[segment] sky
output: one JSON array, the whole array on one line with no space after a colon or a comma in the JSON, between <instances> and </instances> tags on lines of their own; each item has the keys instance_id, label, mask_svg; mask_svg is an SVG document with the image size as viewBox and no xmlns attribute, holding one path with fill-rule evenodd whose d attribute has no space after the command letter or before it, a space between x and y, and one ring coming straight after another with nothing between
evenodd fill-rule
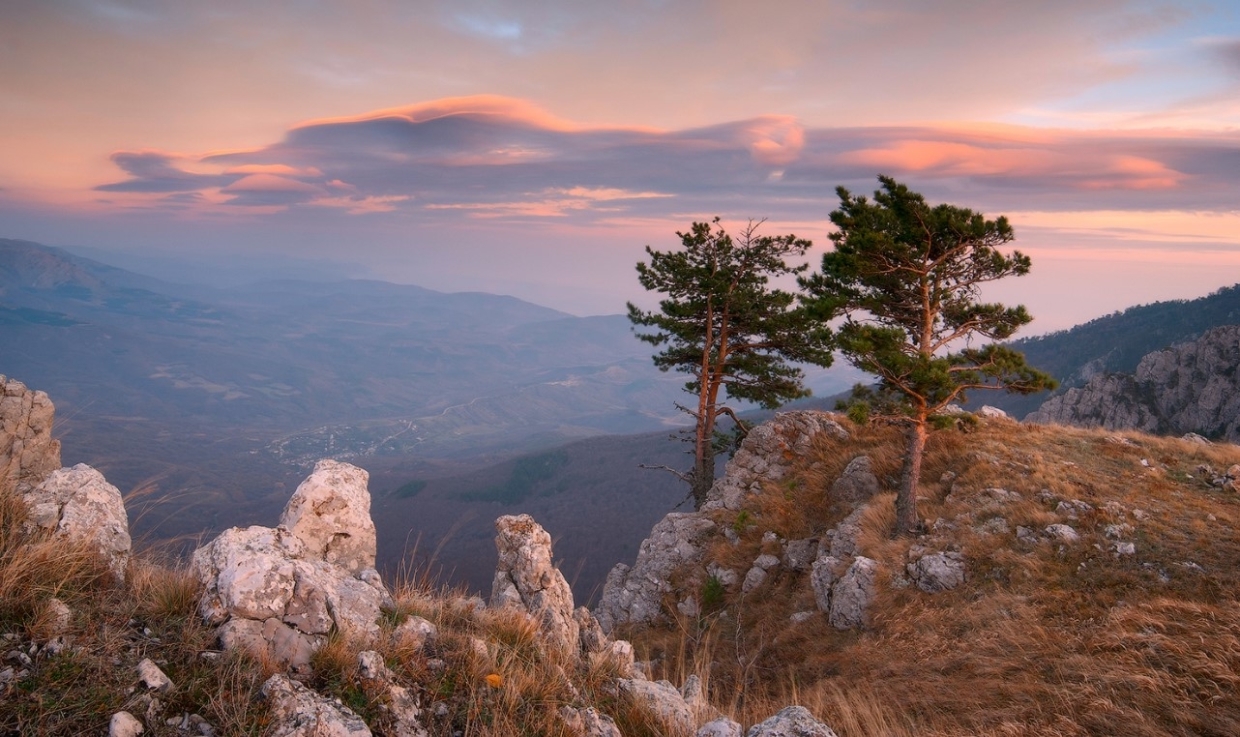
<instances>
[{"instance_id":1,"label":"sky","mask_svg":"<svg viewBox=\"0 0 1240 737\"><path fill-rule=\"evenodd\" d=\"M796 233L826 250L837 186L871 193L879 174L891 175L928 198L1010 218L1019 249L1033 257L1032 274L993 285L987 297L1026 305L1035 318L1026 335L1060 329L1133 304L1199 296L1240 281L1240 0L1157 2L1114 0L943 0L589 1L395 0L176 3L118 0L5 0L0 5L0 234L83 251L118 265L186 278L269 278L277 273L388 280L442 290L502 292L579 315L622 312L626 299L650 306L633 269L646 247L673 250L691 223L719 216L732 231L761 218L765 234Z\"/></svg>"}]
</instances>

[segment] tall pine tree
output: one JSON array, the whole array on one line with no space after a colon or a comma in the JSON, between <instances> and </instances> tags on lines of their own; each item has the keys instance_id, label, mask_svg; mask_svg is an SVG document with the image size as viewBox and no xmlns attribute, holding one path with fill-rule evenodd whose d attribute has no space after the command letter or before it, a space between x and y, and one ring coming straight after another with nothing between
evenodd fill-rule
<instances>
[{"instance_id":1,"label":"tall pine tree","mask_svg":"<svg viewBox=\"0 0 1240 737\"><path fill-rule=\"evenodd\" d=\"M879 377L881 390L900 399L896 419L907 427L907 445L896 501L897 533L905 534L919 527L916 499L929 418L950 403L963 400L971 389L998 389L1025 394L1055 386L1052 377L1027 365L1022 354L996 342L973 348L970 338L978 337L1000 342L1033 319L1023 307L979 302L980 286L1003 278L1028 274L1031 259L1017 250L1006 254L997 249L1015 238L1006 217L988 220L980 213L946 204L930 206L923 197L889 177L879 176L882 189L875 192L873 202L839 187L840 207L829 216L839 231L831 235L836 248L824 255L820 272L799 280L824 319L846 314L837 336L839 350L855 366ZM961 341L967 346L954 352L951 348Z\"/></svg>"},{"instance_id":2,"label":"tall pine tree","mask_svg":"<svg viewBox=\"0 0 1240 737\"><path fill-rule=\"evenodd\" d=\"M812 242L791 236L757 236L757 224L751 222L735 241L714 219L713 223L694 223L688 232L679 233L681 249L662 253L646 247L650 262L636 264L641 286L664 295L657 311L644 311L630 303L627 311L640 339L664 349L652 357L656 366L665 371L674 369L691 375L684 389L696 397L696 404L680 408L694 418L694 465L689 471L673 471L690 485L696 509L702 505L714 481L717 421L726 414L744 428L725 399L751 402L768 409L810 393L803 385L803 372L792 362L831 364L831 330L799 302L795 293L770 287L770 279L803 274L809 264L789 265L787 259L804 256ZM637 332L637 326L652 328L653 332Z\"/></svg>"}]
</instances>

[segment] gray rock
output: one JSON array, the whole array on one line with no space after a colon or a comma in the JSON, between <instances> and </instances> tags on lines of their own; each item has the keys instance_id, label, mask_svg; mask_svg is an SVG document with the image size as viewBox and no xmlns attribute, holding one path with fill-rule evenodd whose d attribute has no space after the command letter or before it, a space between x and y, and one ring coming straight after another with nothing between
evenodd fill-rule
<instances>
[{"instance_id":1,"label":"gray rock","mask_svg":"<svg viewBox=\"0 0 1240 737\"><path fill-rule=\"evenodd\" d=\"M305 545L308 554L356 574L374 568L376 545L375 528L370 515L370 495L367 487L369 475L364 469L326 458L316 463L313 473L302 482L287 503L278 524L287 529Z\"/></svg>"},{"instance_id":2,"label":"gray rock","mask_svg":"<svg viewBox=\"0 0 1240 737\"><path fill-rule=\"evenodd\" d=\"M803 411L777 413L771 420L752 429L725 467L725 475L715 481L702 508L703 511L722 509L737 511L741 509L746 498L760 490L762 481L774 481L783 477L792 466L795 459L806 454L820 432L844 440L849 434L831 413Z\"/></svg>"},{"instance_id":3,"label":"gray rock","mask_svg":"<svg viewBox=\"0 0 1240 737\"><path fill-rule=\"evenodd\" d=\"M833 534L829 535L829 554L835 558L846 559L858 554L858 538L861 532L860 521L866 510L864 506L852 512L833 530Z\"/></svg>"},{"instance_id":4,"label":"gray rock","mask_svg":"<svg viewBox=\"0 0 1240 737\"><path fill-rule=\"evenodd\" d=\"M84 464L79 464L71 468L62 468L51 473L36 487L25 492L22 497L31 514L26 525L44 529L57 538L69 541L90 543L105 557L118 580L123 580L130 553L131 543L126 512L120 492L96 470Z\"/></svg>"},{"instance_id":5,"label":"gray rock","mask_svg":"<svg viewBox=\"0 0 1240 737\"><path fill-rule=\"evenodd\" d=\"M51 473L61 467L60 442L52 438L54 407L45 392L29 390L23 383L0 375L0 493L20 492L39 484Z\"/></svg>"},{"instance_id":6,"label":"gray rock","mask_svg":"<svg viewBox=\"0 0 1240 737\"><path fill-rule=\"evenodd\" d=\"M864 557L858 557L853 562L844 575L832 588L828 621L835 629L848 629L862 626L865 622L868 608L875 592L878 567L877 561Z\"/></svg>"},{"instance_id":7,"label":"gray rock","mask_svg":"<svg viewBox=\"0 0 1240 737\"><path fill-rule=\"evenodd\" d=\"M1088 503L1081 500L1071 500L1067 501L1060 501L1056 506L1055 512L1069 519L1076 520L1082 515L1094 511L1094 507Z\"/></svg>"},{"instance_id":8,"label":"gray rock","mask_svg":"<svg viewBox=\"0 0 1240 737\"><path fill-rule=\"evenodd\" d=\"M108 737L136 737L145 731L144 727L140 721L127 711L121 711L112 715L109 722Z\"/></svg>"},{"instance_id":9,"label":"gray rock","mask_svg":"<svg viewBox=\"0 0 1240 737\"><path fill-rule=\"evenodd\" d=\"M1113 548L1117 556L1130 556L1135 555L1135 544L1131 542L1115 542Z\"/></svg>"},{"instance_id":10,"label":"gray rock","mask_svg":"<svg viewBox=\"0 0 1240 737\"><path fill-rule=\"evenodd\" d=\"M394 629L394 633L398 638L415 647L422 647L438 638L438 629L434 624L419 616L409 616Z\"/></svg>"},{"instance_id":11,"label":"gray rock","mask_svg":"<svg viewBox=\"0 0 1240 737\"><path fill-rule=\"evenodd\" d=\"M574 604L570 587L559 570L552 566L551 536L528 515L501 516L496 522L497 535L496 542L499 558L493 584L490 605L494 607L514 606L530 614L540 623L540 629L548 642L573 654L580 650L579 624L574 617Z\"/></svg>"},{"instance_id":12,"label":"gray rock","mask_svg":"<svg viewBox=\"0 0 1240 737\"><path fill-rule=\"evenodd\" d=\"M923 592L935 593L955 588L965 581L965 565L963 556L956 552L940 552L922 556L912 563L908 564L907 569L910 577Z\"/></svg>"},{"instance_id":13,"label":"gray rock","mask_svg":"<svg viewBox=\"0 0 1240 737\"><path fill-rule=\"evenodd\" d=\"M713 562L707 565L707 571L708 575L715 578L726 588L733 588L739 583L740 579L739 574L734 570L725 568Z\"/></svg>"},{"instance_id":14,"label":"gray rock","mask_svg":"<svg viewBox=\"0 0 1240 737\"><path fill-rule=\"evenodd\" d=\"M272 737L370 737L371 733L362 718L342 704L324 697L282 674L277 674L270 677L262 686L261 693L269 701L272 718L272 723L267 732Z\"/></svg>"},{"instance_id":15,"label":"gray rock","mask_svg":"<svg viewBox=\"0 0 1240 737\"><path fill-rule=\"evenodd\" d=\"M560 716L568 729L578 737L622 737L620 730L613 720L593 707L575 708L567 705L560 708Z\"/></svg>"},{"instance_id":16,"label":"gray rock","mask_svg":"<svg viewBox=\"0 0 1240 737\"><path fill-rule=\"evenodd\" d=\"M740 724L726 717L720 717L705 724L696 732L695 737L742 737L743 732Z\"/></svg>"},{"instance_id":17,"label":"gray rock","mask_svg":"<svg viewBox=\"0 0 1240 737\"><path fill-rule=\"evenodd\" d=\"M610 646L610 642L598 621L585 606L575 608L573 616L578 625L581 650L586 653L595 653L605 651Z\"/></svg>"},{"instance_id":18,"label":"gray rock","mask_svg":"<svg viewBox=\"0 0 1240 737\"><path fill-rule=\"evenodd\" d=\"M147 689L162 692L167 692L173 690L174 684L162 670L149 658L145 658L138 663L137 668L139 678Z\"/></svg>"},{"instance_id":19,"label":"gray rock","mask_svg":"<svg viewBox=\"0 0 1240 737\"><path fill-rule=\"evenodd\" d=\"M1053 524L1046 527L1044 531L1049 537L1062 543L1069 544L1075 543L1079 541L1080 537L1076 530L1070 526L1065 524Z\"/></svg>"},{"instance_id":20,"label":"gray rock","mask_svg":"<svg viewBox=\"0 0 1240 737\"><path fill-rule=\"evenodd\" d=\"M407 689L393 682L393 675L384 662L381 655L374 651L363 651L358 654L358 673L362 680L371 682L371 690L381 692L383 705L394 718L395 724L392 737L427 737L428 733L421 723L421 711L416 697Z\"/></svg>"},{"instance_id":21,"label":"gray rock","mask_svg":"<svg viewBox=\"0 0 1240 737\"><path fill-rule=\"evenodd\" d=\"M845 468L840 476L833 484L830 491L830 497L835 500L851 503L866 501L879 492L879 482L873 471L873 465L871 459L865 455L860 455L852 459Z\"/></svg>"},{"instance_id":22,"label":"gray rock","mask_svg":"<svg viewBox=\"0 0 1240 737\"><path fill-rule=\"evenodd\" d=\"M1095 376L1082 387L1070 389L1049 399L1035 412L1026 417L1026 421L1119 429L1135 429L1150 433L1182 435L1191 432L1223 438L1233 443L1240 441L1240 332L1240 325L1213 328L1197 339L1151 353L1142 358L1134 375L1114 374Z\"/></svg>"},{"instance_id":23,"label":"gray rock","mask_svg":"<svg viewBox=\"0 0 1240 737\"><path fill-rule=\"evenodd\" d=\"M814 537L790 541L784 546L783 564L792 571L804 571L810 567L817 554L818 540Z\"/></svg>"},{"instance_id":24,"label":"gray rock","mask_svg":"<svg viewBox=\"0 0 1240 737\"><path fill-rule=\"evenodd\" d=\"M814 611L802 611L793 613L789 617L789 621L793 624L800 624L814 618L818 613Z\"/></svg>"},{"instance_id":25,"label":"gray rock","mask_svg":"<svg viewBox=\"0 0 1240 737\"><path fill-rule=\"evenodd\" d=\"M830 612L832 588L841 576L836 572L843 562L839 558L824 555L814 562L811 573L811 584L815 595L815 599L818 610L825 613Z\"/></svg>"},{"instance_id":26,"label":"gray rock","mask_svg":"<svg viewBox=\"0 0 1240 737\"><path fill-rule=\"evenodd\" d=\"M746 733L746 737L838 737L831 728L814 718L808 710L800 706L791 706L783 709L775 715L760 723L755 725Z\"/></svg>"},{"instance_id":27,"label":"gray rock","mask_svg":"<svg viewBox=\"0 0 1240 737\"><path fill-rule=\"evenodd\" d=\"M670 730L675 733L692 733L696 725L692 707L686 702L680 691L667 681L653 681L634 679L618 679L617 684L621 693L626 695L635 703L644 707Z\"/></svg>"},{"instance_id":28,"label":"gray rock","mask_svg":"<svg viewBox=\"0 0 1240 737\"><path fill-rule=\"evenodd\" d=\"M233 527L193 553L191 568L204 588L198 611L207 623L221 625L218 635L226 648L243 647L296 668L307 665L310 657L333 629L362 636L377 636L380 608L392 600L373 568L374 538L364 532L355 536L324 532L358 516L352 505L370 509L364 486L364 477L347 464L320 463L281 517L297 528ZM322 507L322 515L313 511L316 503Z\"/></svg>"},{"instance_id":29,"label":"gray rock","mask_svg":"<svg viewBox=\"0 0 1240 737\"><path fill-rule=\"evenodd\" d=\"M710 520L695 513L670 513L653 528L649 537L641 543L636 561L631 569L623 564L618 564L608 576L598 607L595 612L604 632L611 632L616 625L622 623L649 623L662 616L662 603L664 595L671 591L670 578L678 571L701 563L704 543L716 529L716 525Z\"/></svg>"}]
</instances>

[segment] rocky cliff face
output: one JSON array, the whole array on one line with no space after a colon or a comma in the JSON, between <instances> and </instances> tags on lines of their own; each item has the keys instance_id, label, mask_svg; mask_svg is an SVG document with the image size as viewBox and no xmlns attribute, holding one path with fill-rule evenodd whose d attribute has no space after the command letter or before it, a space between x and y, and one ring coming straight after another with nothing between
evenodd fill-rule
<instances>
[{"instance_id":1,"label":"rocky cliff face","mask_svg":"<svg viewBox=\"0 0 1240 737\"><path fill-rule=\"evenodd\" d=\"M1084 387L1072 389L1047 401L1035 412L1026 417L1026 421L1115 429L1134 429L1157 434L1181 434L1191 432L1238 442L1240 438L1240 326L1225 326L1210 330L1197 339L1146 355L1138 365L1135 375L1113 374L1095 376Z\"/></svg>"}]
</instances>

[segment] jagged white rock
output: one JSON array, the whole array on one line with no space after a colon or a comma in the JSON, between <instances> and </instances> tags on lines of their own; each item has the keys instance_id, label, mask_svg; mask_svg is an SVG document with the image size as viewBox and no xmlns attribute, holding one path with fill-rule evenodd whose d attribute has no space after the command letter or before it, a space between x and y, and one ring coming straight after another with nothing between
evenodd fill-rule
<instances>
[{"instance_id":1,"label":"jagged white rock","mask_svg":"<svg viewBox=\"0 0 1240 737\"><path fill-rule=\"evenodd\" d=\"M580 627L574 616L574 604L570 587L559 570L552 565L551 537L531 516L522 514L499 517L496 522L499 559L493 583L490 607L512 606L525 611L537 619L544 637L551 643L575 654L580 649Z\"/></svg>"},{"instance_id":2,"label":"jagged white rock","mask_svg":"<svg viewBox=\"0 0 1240 737\"><path fill-rule=\"evenodd\" d=\"M313 556L341 567L355 574L375 567L376 536L374 523L370 515L370 495L367 488L369 476L367 471L347 463L326 459L316 463L313 473L301 483L287 503L279 520L279 526L286 528L302 542Z\"/></svg>"},{"instance_id":3,"label":"jagged white rock","mask_svg":"<svg viewBox=\"0 0 1240 737\"><path fill-rule=\"evenodd\" d=\"M194 553L191 568L204 587L198 611L208 623L222 625L217 633L226 648L241 647L267 653L289 666L302 668L332 629L364 636L377 635L380 608L391 599L371 564L374 559L374 535L351 537L345 545L335 532L330 538L323 532L335 524L358 517L350 503L369 509L369 496L356 485L364 476L350 471L346 464L331 463L317 466L311 491L298 498L299 512L281 515L296 524L296 529L259 527L231 528ZM332 514L317 517L305 506L313 498ZM341 484L341 495L334 499L327 484L334 479Z\"/></svg>"},{"instance_id":4,"label":"jagged white rock","mask_svg":"<svg viewBox=\"0 0 1240 737\"><path fill-rule=\"evenodd\" d=\"M54 405L44 392L30 390L21 382L0 375L0 492L20 491L38 484L49 474L61 467L60 442L53 439Z\"/></svg>"},{"instance_id":5,"label":"jagged white rock","mask_svg":"<svg viewBox=\"0 0 1240 737\"><path fill-rule=\"evenodd\" d=\"M47 530L56 537L67 540L90 542L108 560L109 566L118 579L123 579L130 554L131 543L126 512L120 492L96 470L84 464L79 464L71 468L61 468L51 473L37 486L21 495L29 511L27 527Z\"/></svg>"}]
</instances>

